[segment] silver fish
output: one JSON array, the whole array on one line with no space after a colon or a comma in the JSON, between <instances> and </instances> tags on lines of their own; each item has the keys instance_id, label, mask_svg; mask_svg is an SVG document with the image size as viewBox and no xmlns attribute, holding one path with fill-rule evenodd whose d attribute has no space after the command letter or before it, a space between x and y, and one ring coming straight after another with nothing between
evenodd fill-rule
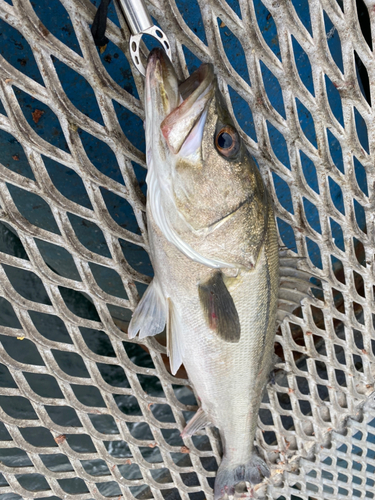
<instances>
[{"instance_id":1,"label":"silver fish","mask_svg":"<svg viewBox=\"0 0 375 500\"><path fill-rule=\"evenodd\" d=\"M167 327L167 347L173 374L183 363L201 401L201 407L183 431L183 436L190 436L204 426L213 425L219 429L224 452L215 483L215 500L232 496L238 483L248 484L248 495L252 497L252 486L270 475L267 465L254 451L254 437L263 390L268 380L273 358L279 283L279 257L276 227L272 203L255 163L248 153L234 125L218 87L212 65L204 64L184 82L180 84L170 62L160 49L154 49L148 59L145 97L148 176L147 215L151 254L155 276L133 315L128 333L130 338L155 335Z\"/></svg>"}]
</instances>

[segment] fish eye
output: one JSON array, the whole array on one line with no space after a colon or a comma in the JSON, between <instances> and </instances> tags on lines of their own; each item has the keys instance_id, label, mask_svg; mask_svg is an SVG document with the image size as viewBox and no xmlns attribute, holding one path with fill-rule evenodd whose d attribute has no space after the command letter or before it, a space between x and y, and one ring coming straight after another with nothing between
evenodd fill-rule
<instances>
[{"instance_id":1,"label":"fish eye","mask_svg":"<svg viewBox=\"0 0 375 500\"><path fill-rule=\"evenodd\" d=\"M220 149L228 149L232 146L233 142L232 136L226 132L221 132L218 136L217 141L217 145L218 145Z\"/></svg>"},{"instance_id":2,"label":"fish eye","mask_svg":"<svg viewBox=\"0 0 375 500\"><path fill-rule=\"evenodd\" d=\"M235 155L238 151L239 147L239 137L235 129L229 126L225 126L216 134L215 141L215 145L218 151L223 155L227 157L231 157Z\"/></svg>"}]
</instances>

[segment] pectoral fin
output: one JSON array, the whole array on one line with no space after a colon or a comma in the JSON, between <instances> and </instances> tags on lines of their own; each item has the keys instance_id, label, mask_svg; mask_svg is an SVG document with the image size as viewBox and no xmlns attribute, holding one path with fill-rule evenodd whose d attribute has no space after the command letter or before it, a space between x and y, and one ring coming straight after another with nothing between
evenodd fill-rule
<instances>
[{"instance_id":1,"label":"pectoral fin","mask_svg":"<svg viewBox=\"0 0 375 500\"><path fill-rule=\"evenodd\" d=\"M221 339L231 343L235 343L239 342L241 333L240 326L239 316L232 297L227 288L223 280L223 276L221 272L215 272L207 281L198 285L198 290L200 302L207 324L210 329L214 330Z\"/></svg>"},{"instance_id":2,"label":"pectoral fin","mask_svg":"<svg viewBox=\"0 0 375 500\"><path fill-rule=\"evenodd\" d=\"M130 339L133 339L139 331L139 338L143 338L156 335L164 330L166 322L166 314L167 310L166 301L164 297L158 281L155 278L148 287L137 307L134 312L128 329L128 335Z\"/></svg>"}]
</instances>

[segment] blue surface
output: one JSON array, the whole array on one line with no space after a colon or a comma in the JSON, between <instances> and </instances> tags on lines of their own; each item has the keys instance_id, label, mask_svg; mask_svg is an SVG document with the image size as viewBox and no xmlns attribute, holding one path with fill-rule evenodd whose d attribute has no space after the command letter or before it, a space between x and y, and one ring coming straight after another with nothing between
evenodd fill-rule
<instances>
[{"instance_id":1,"label":"blue surface","mask_svg":"<svg viewBox=\"0 0 375 500\"><path fill-rule=\"evenodd\" d=\"M260 0L255 1L255 10L259 27L265 41L270 48L276 56L281 60L281 56L280 51L276 26L272 16L268 10Z\"/></svg>"},{"instance_id":2,"label":"blue surface","mask_svg":"<svg viewBox=\"0 0 375 500\"><path fill-rule=\"evenodd\" d=\"M230 63L239 76L243 78L245 82L251 85L244 51L240 42L238 38L234 36L230 29L224 24L220 18L217 18L220 33L223 47L226 54Z\"/></svg>"},{"instance_id":3,"label":"blue surface","mask_svg":"<svg viewBox=\"0 0 375 500\"><path fill-rule=\"evenodd\" d=\"M335 117L341 125L344 128L343 113L341 99L339 92L326 74L325 76L325 84L326 84L328 100L333 113Z\"/></svg>"},{"instance_id":4,"label":"blue surface","mask_svg":"<svg viewBox=\"0 0 375 500\"><path fill-rule=\"evenodd\" d=\"M340 143L332 133L331 131L327 129L327 134L329 146L331 157L339 171L343 174L345 174L344 166L343 161L342 151Z\"/></svg>"},{"instance_id":5,"label":"blue surface","mask_svg":"<svg viewBox=\"0 0 375 500\"><path fill-rule=\"evenodd\" d=\"M315 96L311 66L309 59L307 55L292 34L292 42L293 50L295 57L295 61L299 76L300 76L301 80L309 92L314 96Z\"/></svg>"},{"instance_id":6,"label":"blue surface","mask_svg":"<svg viewBox=\"0 0 375 500\"><path fill-rule=\"evenodd\" d=\"M341 41L337 31L329 17L325 11L323 11L324 15L324 20L327 38L327 42L333 59L336 64L343 74L344 71L341 47Z\"/></svg>"},{"instance_id":7,"label":"blue surface","mask_svg":"<svg viewBox=\"0 0 375 500\"><path fill-rule=\"evenodd\" d=\"M260 61L260 65L262 73L264 85L266 92L271 104L274 108L282 117L282 118L286 119L286 115L283 101L281 87L277 79L274 75L262 61Z\"/></svg>"}]
</instances>

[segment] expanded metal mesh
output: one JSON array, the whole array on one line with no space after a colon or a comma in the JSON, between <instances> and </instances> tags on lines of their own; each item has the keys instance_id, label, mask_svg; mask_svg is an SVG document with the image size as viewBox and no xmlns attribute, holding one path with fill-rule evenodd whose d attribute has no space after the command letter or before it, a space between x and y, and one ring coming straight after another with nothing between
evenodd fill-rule
<instances>
[{"instance_id":1,"label":"expanded metal mesh","mask_svg":"<svg viewBox=\"0 0 375 500\"><path fill-rule=\"evenodd\" d=\"M296 477L296 472L289 471L285 473L286 480L282 489L286 499L294 494L294 498L300 498L334 500L338 500L350 498L374 498L375 473L375 451L374 447L375 437L375 421L373 417L373 406L367 405L366 410L371 412L372 416L362 415L360 421L349 419L344 434L333 432L329 448L322 446L313 461L301 459L298 477Z\"/></svg>"},{"instance_id":2,"label":"expanded metal mesh","mask_svg":"<svg viewBox=\"0 0 375 500\"><path fill-rule=\"evenodd\" d=\"M106 498L211 499L214 474L220 459L220 444L213 429L183 442L179 434L197 406L187 378L171 377L166 367L165 347L155 339L128 341L126 326L149 277L142 273L148 247L144 215L145 197L137 181L144 178L145 157L130 124L143 116L143 77L127 68L128 87L114 80L92 40L90 28L96 9L88 0L61 0L69 28L77 39L73 48L60 41L59 32L40 20L40 2L0 0L0 18L15 34L2 40L0 67L0 127L15 151L8 161L0 150L0 214L2 243L0 255L0 305L4 323L0 331L1 378L0 383L0 498L102 499ZM374 100L375 65L370 40L363 37L355 0L312 0L308 2L198 0L201 16L191 21L186 5L167 0L151 1L148 8L170 39L177 72L184 79L195 58L215 65L221 87L249 149L256 159L275 203L281 241L306 258L300 266L321 279L322 291L307 299L278 332L275 351L280 358L261 407L256 443L260 453L270 463L272 477L257 488L257 498L371 498L374 481L374 412L370 398L362 410L360 405L374 392L374 192L375 173L373 163L375 124L371 104ZM63 64L90 87L99 111L95 119L81 110L56 69ZM116 55L128 54L126 26L108 22L107 35ZM119 223L107 206L108 192L128 207L134 223ZM112 152L112 163L102 168L92 160L93 149ZM26 50L36 59L38 77L28 76L24 55ZM82 198L69 196L63 182L75 178ZM9 43L21 43L19 60L7 58ZM373 3L368 1L369 27L375 22ZM125 114L128 125L124 134L120 117Z\"/></svg>"}]
</instances>

